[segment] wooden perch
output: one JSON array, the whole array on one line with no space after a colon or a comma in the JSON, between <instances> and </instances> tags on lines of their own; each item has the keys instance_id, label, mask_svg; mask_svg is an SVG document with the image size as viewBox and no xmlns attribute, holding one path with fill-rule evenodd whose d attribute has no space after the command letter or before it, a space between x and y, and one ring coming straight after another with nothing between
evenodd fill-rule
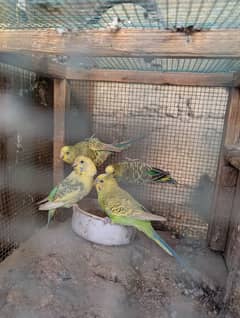
<instances>
[{"instance_id":1,"label":"wooden perch","mask_svg":"<svg viewBox=\"0 0 240 318\"><path fill-rule=\"evenodd\" d=\"M225 160L226 160L233 166L237 169L240 170L240 144L236 145L228 146L225 146Z\"/></svg>"}]
</instances>

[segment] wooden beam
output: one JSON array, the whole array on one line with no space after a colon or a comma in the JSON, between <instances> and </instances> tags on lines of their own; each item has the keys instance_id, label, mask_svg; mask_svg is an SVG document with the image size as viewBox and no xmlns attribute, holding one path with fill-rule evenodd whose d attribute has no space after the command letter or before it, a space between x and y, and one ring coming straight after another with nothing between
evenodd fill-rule
<instances>
[{"instance_id":1,"label":"wooden beam","mask_svg":"<svg viewBox=\"0 0 240 318\"><path fill-rule=\"evenodd\" d=\"M228 253L227 256L227 261L229 272L226 287L226 292L224 301L226 309L231 311L234 317L239 317L240 309L239 294L240 296L240 212L240 173L239 175L236 189L236 193L233 204L233 209L231 226L231 230L227 248ZM225 318L225 315L221 316Z\"/></svg>"},{"instance_id":2,"label":"wooden beam","mask_svg":"<svg viewBox=\"0 0 240 318\"><path fill-rule=\"evenodd\" d=\"M224 145L234 144L238 142L240 131L240 90L237 88L232 88L230 92L227 113L225 119L224 131L221 150L219 160L216 182L212 206L211 209L211 219L208 234L208 242L211 249L218 251L224 251L226 244L233 202L235 191L235 186L234 181L226 184L226 180L232 180L233 178L232 174L234 174L233 168L229 166L224 157L225 153L224 149ZM235 175L237 172L235 169Z\"/></svg>"},{"instance_id":3,"label":"wooden beam","mask_svg":"<svg viewBox=\"0 0 240 318\"><path fill-rule=\"evenodd\" d=\"M60 151L65 142L65 113L69 105L70 93L70 89L67 80L54 79L54 146L53 157L54 155L53 166L54 184L56 184L64 178L64 164L60 157Z\"/></svg>"},{"instance_id":4,"label":"wooden beam","mask_svg":"<svg viewBox=\"0 0 240 318\"><path fill-rule=\"evenodd\" d=\"M227 161L233 166L237 169L240 170L240 145L234 145L232 146L225 146L225 157L226 161Z\"/></svg>"},{"instance_id":5,"label":"wooden beam","mask_svg":"<svg viewBox=\"0 0 240 318\"><path fill-rule=\"evenodd\" d=\"M234 86L236 87L240 87L240 72L236 72L235 71L233 80L234 82Z\"/></svg>"},{"instance_id":6,"label":"wooden beam","mask_svg":"<svg viewBox=\"0 0 240 318\"><path fill-rule=\"evenodd\" d=\"M98 69L86 70L82 70L76 71L67 67L66 74L66 78L74 80L83 80L104 81L134 83L159 84L183 85L200 86L228 86L232 87L234 85L233 80L233 73L203 74L205 73L175 73L167 72L165 73L149 71L141 71L119 70L103 70Z\"/></svg>"},{"instance_id":7,"label":"wooden beam","mask_svg":"<svg viewBox=\"0 0 240 318\"><path fill-rule=\"evenodd\" d=\"M62 65L55 63L50 62L48 57L46 56L41 56L26 54L25 55L21 54L6 53L2 53L1 55L0 53L0 63L11 65L34 72L38 73L40 75L49 77L54 78L63 78L65 77L66 67Z\"/></svg>"},{"instance_id":8,"label":"wooden beam","mask_svg":"<svg viewBox=\"0 0 240 318\"><path fill-rule=\"evenodd\" d=\"M53 54L63 54L67 55L76 54L85 54L89 56L141 56L145 55L152 56L196 57L240 57L240 30L235 29L203 31L193 33L190 38L183 33L179 32L156 30L128 30L122 29L114 33L107 30L94 30L60 33L54 30L20 30L16 31L10 30L0 30L0 52L33 52Z\"/></svg>"}]
</instances>

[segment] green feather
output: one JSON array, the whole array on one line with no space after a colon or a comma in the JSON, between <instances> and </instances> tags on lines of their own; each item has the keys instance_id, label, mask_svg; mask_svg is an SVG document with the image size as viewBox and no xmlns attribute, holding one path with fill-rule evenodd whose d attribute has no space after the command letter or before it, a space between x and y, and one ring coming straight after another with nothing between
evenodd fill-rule
<instances>
[{"instance_id":1,"label":"green feather","mask_svg":"<svg viewBox=\"0 0 240 318\"><path fill-rule=\"evenodd\" d=\"M48 217L47 228L49 226L50 222L53 217L55 213L56 209L51 209L53 210L49 210L48 213Z\"/></svg>"},{"instance_id":2,"label":"green feather","mask_svg":"<svg viewBox=\"0 0 240 318\"><path fill-rule=\"evenodd\" d=\"M58 190L58 186L57 186L53 188L48 197L49 202L50 201L54 200L56 194Z\"/></svg>"}]
</instances>

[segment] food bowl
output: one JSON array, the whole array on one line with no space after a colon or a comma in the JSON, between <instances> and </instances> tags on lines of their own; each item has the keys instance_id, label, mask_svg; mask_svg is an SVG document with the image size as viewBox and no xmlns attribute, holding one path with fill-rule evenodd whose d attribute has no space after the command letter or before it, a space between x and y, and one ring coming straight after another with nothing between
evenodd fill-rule
<instances>
[{"instance_id":1,"label":"food bowl","mask_svg":"<svg viewBox=\"0 0 240 318\"><path fill-rule=\"evenodd\" d=\"M73 207L72 223L72 228L75 233L80 236L89 241L99 244L111 246L116 245L125 245L130 243L134 238L136 232L134 228L110 223L106 223L106 213L102 212L98 204L97 200L93 199L84 199L79 203L78 207L76 206Z\"/></svg>"}]
</instances>

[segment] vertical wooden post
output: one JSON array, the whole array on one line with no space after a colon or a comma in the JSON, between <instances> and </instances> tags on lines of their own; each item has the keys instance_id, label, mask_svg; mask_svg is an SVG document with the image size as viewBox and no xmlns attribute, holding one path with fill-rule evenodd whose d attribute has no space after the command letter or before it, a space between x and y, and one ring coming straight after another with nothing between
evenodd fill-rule
<instances>
[{"instance_id":1,"label":"vertical wooden post","mask_svg":"<svg viewBox=\"0 0 240 318\"><path fill-rule=\"evenodd\" d=\"M229 250L231 250L231 266L229 269L229 273L227 281L226 288L225 301L226 309L230 310L234 315L234 317L239 317L240 311L240 304L239 300L240 294L240 175L239 173L238 180L233 204L232 223L233 225L231 235L231 239L229 243Z\"/></svg>"},{"instance_id":2,"label":"vertical wooden post","mask_svg":"<svg viewBox=\"0 0 240 318\"><path fill-rule=\"evenodd\" d=\"M234 196L237 176L237 171L224 160L224 146L230 144L236 144L240 135L240 90L237 88L232 88L230 91L228 106L225 121L223 137L221 150L219 160L216 182L212 206L211 209L211 217L208 234L208 242L211 249L218 251L224 251L226 244Z\"/></svg>"},{"instance_id":3,"label":"vertical wooden post","mask_svg":"<svg viewBox=\"0 0 240 318\"><path fill-rule=\"evenodd\" d=\"M64 177L64 164L60 157L60 151L65 142L65 114L68 108L70 100L70 92L69 85L66 79L54 79L54 147L53 154L54 158L53 163L53 173L54 185L61 181Z\"/></svg>"}]
</instances>

